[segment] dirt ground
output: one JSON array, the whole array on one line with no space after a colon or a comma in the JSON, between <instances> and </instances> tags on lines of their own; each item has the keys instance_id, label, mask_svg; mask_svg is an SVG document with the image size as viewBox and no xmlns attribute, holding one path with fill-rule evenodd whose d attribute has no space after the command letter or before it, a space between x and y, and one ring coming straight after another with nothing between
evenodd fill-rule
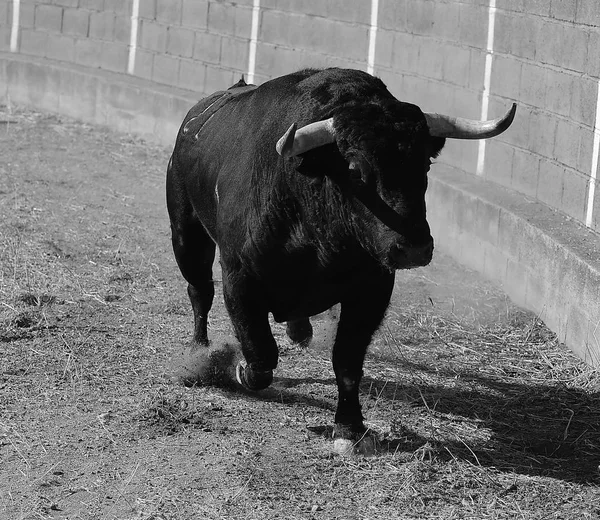
<instances>
[{"instance_id":1,"label":"dirt ground","mask_svg":"<svg viewBox=\"0 0 600 520\"><path fill-rule=\"evenodd\" d=\"M367 421L382 443L376 456L341 457L332 453L331 431L336 392L329 354L335 321L330 313L315 319L316 338L305 351L288 343L280 325L274 327L282 353L273 387L254 396L216 387L184 388L171 380L172 365L192 333L192 317L183 281L172 257L164 198L164 172L170 151L134 138L61 118L4 107L0 112L0 488L0 517L8 519L434 519L600 519L600 374L571 355L535 317L514 307L498 290L438 252L431 267L400 273L389 316L373 343L365 369L362 398ZM232 336L218 285L209 331L216 342Z\"/></svg>"}]
</instances>

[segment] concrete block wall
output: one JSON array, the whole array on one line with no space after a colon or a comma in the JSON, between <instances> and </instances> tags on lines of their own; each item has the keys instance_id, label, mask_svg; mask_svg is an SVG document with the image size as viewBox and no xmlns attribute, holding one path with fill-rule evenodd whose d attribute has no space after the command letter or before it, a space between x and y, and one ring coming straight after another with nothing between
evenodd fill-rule
<instances>
[{"instance_id":1,"label":"concrete block wall","mask_svg":"<svg viewBox=\"0 0 600 520\"><path fill-rule=\"evenodd\" d=\"M35 0L20 0L19 8L18 52L27 55L46 58L119 72L126 72L130 37L130 18L132 0L55 0L51 1ZM8 40L4 35L5 30L10 33L13 10L16 3L4 0L0 9L0 49L9 50ZM1 16L4 11L7 17Z\"/></svg>"},{"instance_id":2,"label":"concrete block wall","mask_svg":"<svg viewBox=\"0 0 600 520\"><path fill-rule=\"evenodd\" d=\"M200 95L229 87L247 72L248 54L248 44L251 30L252 2L236 0L235 2L208 0L165 0L145 1L140 1L138 48L136 54L134 74L162 84L176 86L194 91Z\"/></svg>"}]
</instances>

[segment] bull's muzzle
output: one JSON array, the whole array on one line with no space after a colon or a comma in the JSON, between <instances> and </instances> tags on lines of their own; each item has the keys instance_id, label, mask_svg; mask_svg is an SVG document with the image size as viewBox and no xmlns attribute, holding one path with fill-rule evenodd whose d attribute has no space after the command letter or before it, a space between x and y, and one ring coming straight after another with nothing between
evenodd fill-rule
<instances>
[{"instance_id":1,"label":"bull's muzzle","mask_svg":"<svg viewBox=\"0 0 600 520\"><path fill-rule=\"evenodd\" d=\"M388 254L388 260L390 265L396 269L406 269L428 265L431 261L433 253L434 245L433 239L430 236L429 239L418 245L408 245L398 242L391 247Z\"/></svg>"}]
</instances>

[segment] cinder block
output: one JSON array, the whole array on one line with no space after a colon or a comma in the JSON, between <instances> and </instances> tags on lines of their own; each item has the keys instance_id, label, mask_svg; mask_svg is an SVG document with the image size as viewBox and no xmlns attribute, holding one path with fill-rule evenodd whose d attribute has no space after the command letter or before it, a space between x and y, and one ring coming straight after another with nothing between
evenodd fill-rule
<instances>
[{"instance_id":1,"label":"cinder block","mask_svg":"<svg viewBox=\"0 0 600 520\"><path fill-rule=\"evenodd\" d=\"M573 90L574 84L578 79L576 75L563 71L548 69L546 73L546 88L544 106L547 110L551 111L563 116L568 117L571 109L571 94Z\"/></svg>"},{"instance_id":2,"label":"cinder block","mask_svg":"<svg viewBox=\"0 0 600 520\"><path fill-rule=\"evenodd\" d=\"M592 128L583 127L581 130L581 134L579 150L579 158L577 164L577 169L581 172L589 174L591 172L593 149L594 132Z\"/></svg>"},{"instance_id":3,"label":"cinder block","mask_svg":"<svg viewBox=\"0 0 600 520\"><path fill-rule=\"evenodd\" d=\"M573 84L571 99L570 118L577 122L588 126L593 127L595 120L595 108L598 92L598 81L583 76L578 78Z\"/></svg>"},{"instance_id":4,"label":"cinder block","mask_svg":"<svg viewBox=\"0 0 600 520\"><path fill-rule=\"evenodd\" d=\"M174 86L177 85L179 77L179 72L180 58L174 56L158 54L154 54L153 75L152 80L161 83Z\"/></svg>"},{"instance_id":5,"label":"cinder block","mask_svg":"<svg viewBox=\"0 0 600 520\"><path fill-rule=\"evenodd\" d=\"M271 44L276 44L283 45L288 44L288 36L285 30L293 24L293 16L287 13L271 10L267 10L262 13L262 19L259 28L259 41Z\"/></svg>"},{"instance_id":6,"label":"cinder block","mask_svg":"<svg viewBox=\"0 0 600 520\"><path fill-rule=\"evenodd\" d=\"M183 57L192 57L194 49L195 34L193 30L177 27L168 27L167 34L167 53Z\"/></svg>"},{"instance_id":7,"label":"cinder block","mask_svg":"<svg viewBox=\"0 0 600 520\"><path fill-rule=\"evenodd\" d=\"M560 208L563 192L563 180L565 167L553 161L543 158L540 162L540 167L537 190L537 198L551 207L556 208Z\"/></svg>"},{"instance_id":8,"label":"cinder block","mask_svg":"<svg viewBox=\"0 0 600 520\"><path fill-rule=\"evenodd\" d=\"M325 16L330 19L341 21L345 21L353 23L370 25L371 11L371 2L358 2L343 0L329 0L326 2L318 1L318 4L326 6L326 12Z\"/></svg>"},{"instance_id":9,"label":"cinder block","mask_svg":"<svg viewBox=\"0 0 600 520\"><path fill-rule=\"evenodd\" d=\"M554 157L554 146L556 139L557 118L553 114L543 111L532 110L531 114L529 132L529 144L528 148L532 151L545 157L550 158Z\"/></svg>"},{"instance_id":10,"label":"cinder block","mask_svg":"<svg viewBox=\"0 0 600 520\"><path fill-rule=\"evenodd\" d=\"M511 170L513 162L514 148L511 146L499 140L488 140L485 145L485 159L483 173L484 178L506 187L511 187Z\"/></svg>"},{"instance_id":11,"label":"cinder block","mask_svg":"<svg viewBox=\"0 0 600 520\"><path fill-rule=\"evenodd\" d=\"M447 48L444 42L430 38L423 38L419 49L420 63L420 67L416 72L426 77L437 80L441 80L444 75L444 67L447 56L446 52Z\"/></svg>"},{"instance_id":12,"label":"cinder block","mask_svg":"<svg viewBox=\"0 0 600 520\"><path fill-rule=\"evenodd\" d=\"M213 92L229 88L235 82L240 78L235 76L233 71L226 70L218 67L207 66L205 86L205 92Z\"/></svg>"},{"instance_id":13,"label":"cinder block","mask_svg":"<svg viewBox=\"0 0 600 520\"><path fill-rule=\"evenodd\" d=\"M395 72L391 70L381 69L376 69L376 76L380 78L384 83L388 89L396 98L401 99L404 88L403 80L404 76Z\"/></svg>"},{"instance_id":14,"label":"cinder block","mask_svg":"<svg viewBox=\"0 0 600 520\"><path fill-rule=\"evenodd\" d=\"M156 0L156 20L162 23L172 25L181 25L182 19L182 0Z\"/></svg>"},{"instance_id":15,"label":"cinder block","mask_svg":"<svg viewBox=\"0 0 600 520\"><path fill-rule=\"evenodd\" d=\"M53 5L41 5L37 5L35 11L35 28L60 33L62 29L62 22L63 10L61 7Z\"/></svg>"},{"instance_id":16,"label":"cinder block","mask_svg":"<svg viewBox=\"0 0 600 520\"><path fill-rule=\"evenodd\" d=\"M226 68L239 70L240 71L246 71L248 62L248 52L249 50L248 41L240 39L228 37L224 37L222 41L221 58L221 65Z\"/></svg>"},{"instance_id":17,"label":"cinder block","mask_svg":"<svg viewBox=\"0 0 600 520\"><path fill-rule=\"evenodd\" d=\"M492 94L498 95L507 98L516 100L520 98L520 85L523 62L510 56L498 55L494 55L492 65L491 83L490 88Z\"/></svg>"},{"instance_id":18,"label":"cinder block","mask_svg":"<svg viewBox=\"0 0 600 520\"><path fill-rule=\"evenodd\" d=\"M179 79L178 86L185 89L191 90L198 93L199 97L205 94L204 88L206 73L206 66L196 61L182 59L180 63L179 74Z\"/></svg>"},{"instance_id":19,"label":"cinder block","mask_svg":"<svg viewBox=\"0 0 600 520\"><path fill-rule=\"evenodd\" d=\"M418 74L420 65L419 52L420 46L423 38L409 34L401 33L396 33L394 40L394 48L392 56L392 69L397 72L406 72L412 75Z\"/></svg>"},{"instance_id":20,"label":"cinder block","mask_svg":"<svg viewBox=\"0 0 600 520\"><path fill-rule=\"evenodd\" d=\"M540 35L542 27L544 23L544 19L533 16L514 16L511 34L508 36L513 38L512 43L512 54L516 56L533 60L540 45Z\"/></svg>"},{"instance_id":21,"label":"cinder block","mask_svg":"<svg viewBox=\"0 0 600 520\"><path fill-rule=\"evenodd\" d=\"M581 174L581 173L567 167L564 172L563 191L563 197L559 209L579 221L584 223L585 215L585 209L587 200L587 196L589 176Z\"/></svg>"},{"instance_id":22,"label":"cinder block","mask_svg":"<svg viewBox=\"0 0 600 520\"><path fill-rule=\"evenodd\" d=\"M100 67L101 61L101 43L95 40L85 39L77 39L75 42L75 63L93 68Z\"/></svg>"},{"instance_id":23,"label":"cinder block","mask_svg":"<svg viewBox=\"0 0 600 520\"><path fill-rule=\"evenodd\" d=\"M72 62L75 60L75 39L70 36L66 36L58 34L49 34L46 45L45 54L47 58L49 58L61 61Z\"/></svg>"},{"instance_id":24,"label":"cinder block","mask_svg":"<svg viewBox=\"0 0 600 520\"><path fill-rule=\"evenodd\" d=\"M392 60L394 48L394 41L395 33L384 29L382 29L377 31L377 36L375 52L375 66L377 69L382 68L390 69L392 65Z\"/></svg>"},{"instance_id":25,"label":"cinder block","mask_svg":"<svg viewBox=\"0 0 600 520\"><path fill-rule=\"evenodd\" d=\"M141 1L139 7L139 15L140 19L149 20L156 20L156 0L147 0L145 1Z\"/></svg>"},{"instance_id":26,"label":"cinder block","mask_svg":"<svg viewBox=\"0 0 600 520\"><path fill-rule=\"evenodd\" d=\"M19 24L20 28L31 28L35 27L35 4L27 4L21 3L19 15ZM11 17L12 15L12 9L11 11ZM12 3L10 5L12 8Z\"/></svg>"},{"instance_id":27,"label":"cinder block","mask_svg":"<svg viewBox=\"0 0 600 520\"><path fill-rule=\"evenodd\" d=\"M126 72L127 68L129 52L129 47L117 42L102 42L101 61L101 65L103 69L118 72Z\"/></svg>"},{"instance_id":28,"label":"cinder block","mask_svg":"<svg viewBox=\"0 0 600 520\"><path fill-rule=\"evenodd\" d=\"M224 35L235 35L235 12L236 8L233 4L229 4L213 2L209 2L208 11L208 26L212 32ZM265 17L266 11L263 16L263 25L265 22Z\"/></svg>"},{"instance_id":29,"label":"cinder block","mask_svg":"<svg viewBox=\"0 0 600 520\"><path fill-rule=\"evenodd\" d=\"M114 37L114 41L118 43L129 45L131 36L131 20L129 17L125 17L117 15L115 18Z\"/></svg>"},{"instance_id":30,"label":"cinder block","mask_svg":"<svg viewBox=\"0 0 600 520\"><path fill-rule=\"evenodd\" d=\"M551 0L550 11L550 16L556 19L571 22L575 21L576 15L577 6L577 2L568 1L562 0Z\"/></svg>"},{"instance_id":31,"label":"cinder block","mask_svg":"<svg viewBox=\"0 0 600 520\"><path fill-rule=\"evenodd\" d=\"M517 191L523 194L531 197L535 197L538 184L540 157L537 155L521 149L514 149L511 183L511 187Z\"/></svg>"},{"instance_id":32,"label":"cinder block","mask_svg":"<svg viewBox=\"0 0 600 520\"><path fill-rule=\"evenodd\" d=\"M182 25L194 28L206 28L208 19L208 0L183 0L182 11Z\"/></svg>"},{"instance_id":33,"label":"cinder block","mask_svg":"<svg viewBox=\"0 0 600 520\"><path fill-rule=\"evenodd\" d=\"M433 18L434 22L433 26L434 36L437 38L441 38L455 42L457 39L457 32L460 25L460 11L458 3L450 3L434 2L434 9Z\"/></svg>"},{"instance_id":34,"label":"cinder block","mask_svg":"<svg viewBox=\"0 0 600 520\"><path fill-rule=\"evenodd\" d=\"M245 6L237 5L234 11L235 20L234 31L234 36L248 39L251 37L252 17L252 9Z\"/></svg>"},{"instance_id":35,"label":"cinder block","mask_svg":"<svg viewBox=\"0 0 600 520\"><path fill-rule=\"evenodd\" d=\"M79 0L79 5L78 3L79 8L87 9L98 12L104 10L104 0ZM146 1L147 2L141 2L141 5L151 3Z\"/></svg>"},{"instance_id":36,"label":"cinder block","mask_svg":"<svg viewBox=\"0 0 600 520\"><path fill-rule=\"evenodd\" d=\"M9 20L12 20L12 3L10 2L6 2L2 5L0 5L0 26L5 25L9 25Z\"/></svg>"},{"instance_id":37,"label":"cinder block","mask_svg":"<svg viewBox=\"0 0 600 520\"><path fill-rule=\"evenodd\" d=\"M384 29L401 32L405 32L407 27L407 4L408 0L380 0L378 12L378 26Z\"/></svg>"},{"instance_id":38,"label":"cinder block","mask_svg":"<svg viewBox=\"0 0 600 520\"><path fill-rule=\"evenodd\" d=\"M140 26L140 31L139 44L142 48L159 53L162 53L166 52L167 38L167 27L157 22L146 20L142 20Z\"/></svg>"},{"instance_id":39,"label":"cinder block","mask_svg":"<svg viewBox=\"0 0 600 520\"><path fill-rule=\"evenodd\" d=\"M519 99L523 102L535 107L544 107L546 91L546 83L547 69L532 62L526 62L522 63L521 80L519 91Z\"/></svg>"},{"instance_id":40,"label":"cinder block","mask_svg":"<svg viewBox=\"0 0 600 520\"><path fill-rule=\"evenodd\" d=\"M546 16L550 16L550 10L551 4L550 0L524 0L524 10L526 13Z\"/></svg>"},{"instance_id":41,"label":"cinder block","mask_svg":"<svg viewBox=\"0 0 600 520\"><path fill-rule=\"evenodd\" d=\"M78 0L53 0L53 4L64 7L77 7L78 5Z\"/></svg>"},{"instance_id":42,"label":"cinder block","mask_svg":"<svg viewBox=\"0 0 600 520\"><path fill-rule=\"evenodd\" d=\"M483 91L485 71L485 64L487 53L482 50L474 48L470 48L470 54L469 81L468 85L470 89L480 92Z\"/></svg>"},{"instance_id":43,"label":"cinder block","mask_svg":"<svg viewBox=\"0 0 600 520\"><path fill-rule=\"evenodd\" d=\"M88 121L95 121L97 116L96 111L98 104L98 82L96 77L92 75L82 74L75 71L69 71L65 70L61 73L59 96L58 103L59 113L79 120Z\"/></svg>"},{"instance_id":44,"label":"cinder block","mask_svg":"<svg viewBox=\"0 0 600 520\"><path fill-rule=\"evenodd\" d=\"M89 34L90 38L98 39L106 41L114 41L115 25L115 14L107 11L106 12L90 13L90 23Z\"/></svg>"},{"instance_id":45,"label":"cinder block","mask_svg":"<svg viewBox=\"0 0 600 520\"><path fill-rule=\"evenodd\" d=\"M145 79L151 80L153 76L154 53L144 49L138 48L135 55L134 72L135 75Z\"/></svg>"},{"instance_id":46,"label":"cinder block","mask_svg":"<svg viewBox=\"0 0 600 520\"><path fill-rule=\"evenodd\" d=\"M600 32L596 31L590 31L589 35L588 46L588 59L586 63L586 67L585 72L591 76L596 78L600 77Z\"/></svg>"},{"instance_id":47,"label":"cinder block","mask_svg":"<svg viewBox=\"0 0 600 520\"><path fill-rule=\"evenodd\" d=\"M468 88L468 84L470 75L471 55L471 49L455 46L448 42L439 50L443 58L442 67L442 77L444 80L457 85L461 87Z\"/></svg>"},{"instance_id":48,"label":"cinder block","mask_svg":"<svg viewBox=\"0 0 600 520\"><path fill-rule=\"evenodd\" d=\"M496 7L503 10L512 11L520 13L524 11L524 0L497 0Z\"/></svg>"},{"instance_id":49,"label":"cinder block","mask_svg":"<svg viewBox=\"0 0 600 520\"><path fill-rule=\"evenodd\" d=\"M195 41L193 53L194 59L204 63L211 63L216 64L220 63L221 57L221 41L223 37L217 34L198 32L195 35Z\"/></svg>"},{"instance_id":50,"label":"cinder block","mask_svg":"<svg viewBox=\"0 0 600 520\"><path fill-rule=\"evenodd\" d=\"M481 6L476 6L469 4L460 4L460 22L459 35L461 43L479 48L486 48L487 42L488 9Z\"/></svg>"},{"instance_id":51,"label":"cinder block","mask_svg":"<svg viewBox=\"0 0 600 520\"><path fill-rule=\"evenodd\" d=\"M578 0L577 5L576 22L582 24L596 26L596 27L600 26L600 11L597 0Z\"/></svg>"},{"instance_id":52,"label":"cinder block","mask_svg":"<svg viewBox=\"0 0 600 520\"><path fill-rule=\"evenodd\" d=\"M0 50L4 51L8 51L10 47L11 29L7 26L0 26ZM3 95L0 93L0 97ZM2 72L0 69L0 73Z\"/></svg>"},{"instance_id":53,"label":"cinder block","mask_svg":"<svg viewBox=\"0 0 600 520\"><path fill-rule=\"evenodd\" d=\"M428 36L434 34L434 2L431 0L414 0L407 3L406 22L407 31L414 34L426 35Z\"/></svg>"},{"instance_id":54,"label":"cinder block","mask_svg":"<svg viewBox=\"0 0 600 520\"><path fill-rule=\"evenodd\" d=\"M554 159L568 167L576 169L578 164L581 133L581 126L569 120L559 119L557 123L557 131L555 143Z\"/></svg>"},{"instance_id":55,"label":"cinder block","mask_svg":"<svg viewBox=\"0 0 600 520\"><path fill-rule=\"evenodd\" d=\"M24 29L20 31L20 42L19 51L24 54L39 56L45 56L45 51L47 46L48 34L47 32L28 29Z\"/></svg>"},{"instance_id":56,"label":"cinder block","mask_svg":"<svg viewBox=\"0 0 600 520\"><path fill-rule=\"evenodd\" d=\"M89 11L83 10L82 9L66 8L63 15L63 34L87 37L89 29Z\"/></svg>"},{"instance_id":57,"label":"cinder block","mask_svg":"<svg viewBox=\"0 0 600 520\"><path fill-rule=\"evenodd\" d=\"M132 10L132 6L133 0L105 0L104 5L104 10L112 12L117 14L121 16L131 16ZM144 1L140 2L144 4Z\"/></svg>"}]
</instances>

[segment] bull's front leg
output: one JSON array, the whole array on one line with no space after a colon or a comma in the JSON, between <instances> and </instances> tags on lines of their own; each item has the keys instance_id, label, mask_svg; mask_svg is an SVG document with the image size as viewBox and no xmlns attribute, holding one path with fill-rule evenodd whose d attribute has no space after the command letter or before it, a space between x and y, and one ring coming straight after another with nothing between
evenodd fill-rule
<instances>
[{"instance_id":1,"label":"bull's front leg","mask_svg":"<svg viewBox=\"0 0 600 520\"><path fill-rule=\"evenodd\" d=\"M266 388L272 383L274 370L278 362L278 349L270 327L267 308L261 297L262 291L251 281L236 277L236 283L232 283L230 278L224 275L224 300L237 338L240 343L245 362L240 362L236 368L236 380L245 388L252 391L257 391Z\"/></svg>"},{"instance_id":2,"label":"bull's front leg","mask_svg":"<svg viewBox=\"0 0 600 520\"><path fill-rule=\"evenodd\" d=\"M335 418L334 438L336 451L345 452L352 450L363 452L372 452L373 440L366 434L359 397L359 386L362 378L364 359L373 334L378 328L386 312L394 285L394 274L385 273L375 282L366 287L357 290L351 299L341 302L341 313L332 354L332 361L338 389L338 402Z\"/></svg>"}]
</instances>

